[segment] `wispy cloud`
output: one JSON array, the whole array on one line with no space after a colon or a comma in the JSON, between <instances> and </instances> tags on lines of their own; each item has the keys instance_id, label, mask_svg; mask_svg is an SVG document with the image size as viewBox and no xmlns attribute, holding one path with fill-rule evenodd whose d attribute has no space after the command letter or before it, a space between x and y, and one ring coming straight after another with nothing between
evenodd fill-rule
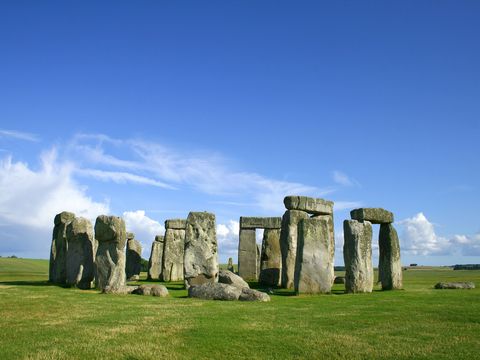
<instances>
[{"instance_id":1,"label":"wispy cloud","mask_svg":"<svg viewBox=\"0 0 480 360\"><path fill-rule=\"evenodd\" d=\"M150 185L172 190L176 189L172 186L153 179L138 175L125 172L111 171L107 171L95 169L78 169L74 171L81 176L91 177L99 180L106 181L112 181L116 183L122 184L130 182L133 183L146 185Z\"/></svg>"},{"instance_id":2,"label":"wispy cloud","mask_svg":"<svg viewBox=\"0 0 480 360\"><path fill-rule=\"evenodd\" d=\"M356 180L351 178L346 174L340 171L336 170L332 172L332 176L335 183L340 185L349 187L351 186L355 186L359 187L361 185Z\"/></svg>"},{"instance_id":3,"label":"wispy cloud","mask_svg":"<svg viewBox=\"0 0 480 360\"><path fill-rule=\"evenodd\" d=\"M40 138L35 134L13 130L10 130L0 129L0 137L8 137L32 142L36 142L40 141Z\"/></svg>"}]
</instances>

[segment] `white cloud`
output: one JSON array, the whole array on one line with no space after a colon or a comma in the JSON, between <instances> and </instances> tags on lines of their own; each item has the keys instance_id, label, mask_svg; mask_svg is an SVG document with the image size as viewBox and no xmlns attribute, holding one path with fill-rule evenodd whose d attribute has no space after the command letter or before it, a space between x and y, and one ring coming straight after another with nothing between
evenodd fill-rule
<instances>
[{"instance_id":1,"label":"white cloud","mask_svg":"<svg viewBox=\"0 0 480 360\"><path fill-rule=\"evenodd\" d=\"M37 135L30 133L17 131L15 130L5 130L0 129L0 137L8 137L32 142L36 142L40 141L39 137Z\"/></svg>"},{"instance_id":2,"label":"white cloud","mask_svg":"<svg viewBox=\"0 0 480 360\"><path fill-rule=\"evenodd\" d=\"M113 171L108 171L93 169L77 169L76 173L83 176L90 177L103 181L110 181L121 184L124 184L129 182L144 185L150 185L168 189L175 189L169 185L153 179L125 172Z\"/></svg>"},{"instance_id":3,"label":"white cloud","mask_svg":"<svg viewBox=\"0 0 480 360\"><path fill-rule=\"evenodd\" d=\"M127 231L135 233L135 238L142 243L142 251L143 257L148 259L151 249L151 245L154 240L156 235L164 235L165 231L164 225L161 224L157 221L152 219L145 215L145 210L138 210L134 211L127 211L123 213L123 217L126 223Z\"/></svg>"},{"instance_id":4,"label":"white cloud","mask_svg":"<svg viewBox=\"0 0 480 360\"><path fill-rule=\"evenodd\" d=\"M332 172L334 182L340 185L345 186L359 186L359 184L356 180L352 179L346 174L340 171L336 170Z\"/></svg>"},{"instance_id":5,"label":"white cloud","mask_svg":"<svg viewBox=\"0 0 480 360\"><path fill-rule=\"evenodd\" d=\"M239 228L240 230L239 222L234 220L230 220L225 224L217 224L216 230L217 234L218 248L219 246L218 252L220 256L219 261L222 262L226 262L229 257L233 257L234 263L237 261L238 244L239 238Z\"/></svg>"},{"instance_id":6,"label":"white cloud","mask_svg":"<svg viewBox=\"0 0 480 360\"><path fill-rule=\"evenodd\" d=\"M461 249L461 254L465 256L480 256L480 233L472 235L454 235L451 240L454 246Z\"/></svg>"}]
</instances>

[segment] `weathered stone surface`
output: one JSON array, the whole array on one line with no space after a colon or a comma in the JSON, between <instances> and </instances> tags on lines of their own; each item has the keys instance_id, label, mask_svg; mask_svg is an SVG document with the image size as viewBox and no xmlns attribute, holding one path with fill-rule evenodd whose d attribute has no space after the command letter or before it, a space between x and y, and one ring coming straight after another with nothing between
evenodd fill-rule
<instances>
[{"instance_id":1,"label":"weathered stone surface","mask_svg":"<svg viewBox=\"0 0 480 360\"><path fill-rule=\"evenodd\" d=\"M140 276L141 268L141 261L142 247L140 242L134 239L133 233L127 233L127 239L130 235L130 237L127 242L126 259L126 276L127 280L134 281L139 280Z\"/></svg>"},{"instance_id":2,"label":"weathered stone surface","mask_svg":"<svg viewBox=\"0 0 480 360\"><path fill-rule=\"evenodd\" d=\"M188 292L188 296L207 300L238 300L242 292L242 289L229 285L221 283L214 283L211 282L198 285L193 285L189 287Z\"/></svg>"},{"instance_id":3,"label":"weathered stone surface","mask_svg":"<svg viewBox=\"0 0 480 360\"><path fill-rule=\"evenodd\" d=\"M266 229L281 229L281 217L240 217L240 227L246 229L255 229L259 228Z\"/></svg>"},{"instance_id":4,"label":"weathered stone surface","mask_svg":"<svg viewBox=\"0 0 480 360\"><path fill-rule=\"evenodd\" d=\"M164 242L164 236L157 235L154 242L152 244L148 268L148 274L147 276L148 280L159 280L162 275L163 260Z\"/></svg>"},{"instance_id":5,"label":"weathered stone surface","mask_svg":"<svg viewBox=\"0 0 480 360\"><path fill-rule=\"evenodd\" d=\"M141 285L135 289L132 293L132 294L141 295L147 295L161 297L166 297L170 294L169 293L166 287L162 285Z\"/></svg>"},{"instance_id":6,"label":"weathered stone surface","mask_svg":"<svg viewBox=\"0 0 480 360\"><path fill-rule=\"evenodd\" d=\"M334 250L334 240L331 236L329 218L316 218L302 219L298 225L298 230L297 253L294 284L296 293L307 293L311 294L324 293L330 293L334 278Z\"/></svg>"},{"instance_id":7,"label":"weathered stone surface","mask_svg":"<svg viewBox=\"0 0 480 360\"><path fill-rule=\"evenodd\" d=\"M113 290L112 288L106 288L106 289L102 291L102 293L107 294L131 294L138 289L139 286L131 286L125 285L127 286L122 286Z\"/></svg>"},{"instance_id":8,"label":"weathered stone surface","mask_svg":"<svg viewBox=\"0 0 480 360\"><path fill-rule=\"evenodd\" d=\"M243 288L238 300L243 301L253 301L266 302L270 301L270 296L267 294L263 292L256 290L248 288Z\"/></svg>"},{"instance_id":9,"label":"weathered stone surface","mask_svg":"<svg viewBox=\"0 0 480 360\"><path fill-rule=\"evenodd\" d=\"M334 280L334 284L345 284L345 277L343 276L336 276Z\"/></svg>"},{"instance_id":10,"label":"weathered stone surface","mask_svg":"<svg viewBox=\"0 0 480 360\"><path fill-rule=\"evenodd\" d=\"M125 286L126 276L125 267L126 257L125 253L126 239L126 235L125 222L121 217L101 215L97 217L95 225L95 237L98 242L98 247L96 255L96 269L95 286L103 292L111 293L120 292Z\"/></svg>"},{"instance_id":11,"label":"weathered stone surface","mask_svg":"<svg viewBox=\"0 0 480 360\"><path fill-rule=\"evenodd\" d=\"M299 221L302 219L310 218L306 212L297 210L287 210L284 214L282 220L282 226L280 240L282 259L282 270L281 275L282 279L281 284L283 288L289 289L294 287L294 278L297 249L297 241L298 233L297 229Z\"/></svg>"},{"instance_id":12,"label":"weathered stone surface","mask_svg":"<svg viewBox=\"0 0 480 360\"><path fill-rule=\"evenodd\" d=\"M186 224L186 220L167 220L165 223L166 232L165 233L165 240L163 258L163 266L162 275L163 281L182 281L184 277L183 273L184 269L183 259L184 261L185 231L185 226L182 227L180 223Z\"/></svg>"},{"instance_id":13,"label":"weathered stone surface","mask_svg":"<svg viewBox=\"0 0 480 360\"><path fill-rule=\"evenodd\" d=\"M256 244L256 279L254 280L258 280L260 272L260 268L261 262L260 264L261 256L261 246L258 244Z\"/></svg>"},{"instance_id":14,"label":"weathered stone surface","mask_svg":"<svg viewBox=\"0 0 480 360\"><path fill-rule=\"evenodd\" d=\"M448 283L442 282L440 282L435 285L435 289L474 289L476 285L472 282L452 282Z\"/></svg>"},{"instance_id":15,"label":"weathered stone surface","mask_svg":"<svg viewBox=\"0 0 480 360\"><path fill-rule=\"evenodd\" d=\"M319 198L314 198L303 196L286 196L284 199L284 204L287 210L295 210L304 211L310 214L319 215L329 215L333 213L333 202Z\"/></svg>"},{"instance_id":16,"label":"weathered stone surface","mask_svg":"<svg viewBox=\"0 0 480 360\"><path fill-rule=\"evenodd\" d=\"M380 208L358 208L360 209L355 209L350 212L351 218L358 221L362 222L364 221L368 221L373 224L392 223L394 222L394 218L393 213L384 209Z\"/></svg>"},{"instance_id":17,"label":"weathered stone surface","mask_svg":"<svg viewBox=\"0 0 480 360\"><path fill-rule=\"evenodd\" d=\"M346 272L345 281L346 293L352 293L371 292L373 288L374 277L373 276L372 251L372 228L371 223L367 221L363 222L359 222L356 220L344 220L344 242L343 253Z\"/></svg>"},{"instance_id":18,"label":"weathered stone surface","mask_svg":"<svg viewBox=\"0 0 480 360\"><path fill-rule=\"evenodd\" d=\"M75 214L68 212L63 212L56 215L54 219L54 226L52 238L49 267L49 281L56 284L65 285L66 281L66 263L67 241L67 237L66 233L67 227L70 223L75 218Z\"/></svg>"},{"instance_id":19,"label":"weathered stone surface","mask_svg":"<svg viewBox=\"0 0 480 360\"><path fill-rule=\"evenodd\" d=\"M165 228L181 230L185 230L186 226L186 220L184 219L170 219L165 221Z\"/></svg>"},{"instance_id":20,"label":"weathered stone surface","mask_svg":"<svg viewBox=\"0 0 480 360\"><path fill-rule=\"evenodd\" d=\"M217 248L216 227L215 214L204 212L190 212L187 219L185 239L184 266L184 273L185 285L187 289L192 285L199 285L208 282L216 283L218 280L218 259Z\"/></svg>"},{"instance_id":21,"label":"weathered stone surface","mask_svg":"<svg viewBox=\"0 0 480 360\"><path fill-rule=\"evenodd\" d=\"M281 285L281 278L282 258L280 244L280 229L265 229L263 235L261 256L260 269L259 282L264 285L275 287Z\"/></svg>"},{"instance_id":22,"label":"weathered stone surface","mask_svg":"<svg viewBox=\"0 0 480 360\"><path fill-rule=\"evenodd\" d=\"M227 266L227 270L232 272L232 273L236 272L234 270L233 259L230 257L229 257Z\"/></svg>"},{"instance_id":23,"label":"weathered stone surface","mask_svg":"<svg viewBox=\"0 0 480 360\"><path fill-rule=\"evenodd\" d=\"M130 240L131 240L135 238L135 234L132 232L128 232L126 233L127 243L129 239Z\"/></svg>"},{"instance_id":24,"label":"weathered stone surface","mask_svg":"<svg viewBox=\"0 0 480 360\"><path fill-rule=\"evenodd\" d=\"M256 280L258 275L257 270L257 257L256 234L256 229L246 229L240 228L239 236L238 257L238 272L239 276L246 280Z\"/></svg>"},{"instance_id":25,"label":"weathered stone surface","mask_svg":"<svg viewBox=\"0 0 480 360\"><path fill-rule=\"evenodd\" d=\"M245 288L249 288L249 286L247 282L246 282L239 276L230 271L226 270L221 270L219 271L219 275L218 282L220 283L227 284L241 289Z\"/></svg>"},{"instance_id":26,"label":"weathered stone surface","mask_svg":"<svg viewBox=\"0 0 480 360\"><path fill-rule=\"evenodd\" d=\"M400 248L398 236L396 231L392 224L380 224L379 243L379 281L381 282L383 290L389 290L402 289L403 285L403 278L401 261L400 256Z\"/></svg>"},{"instance_id":27,"label":"weathered stone surface","mask_svg":"<svg viewBox=\"0 0 480 360\"><path fill-rule=\"evenodd\" d=\"M66 286L74 286L83 289L90 289L95 274L94 261L94 237L92 224L87 219L80 217L72 219L74 220L67 225L67 236L68 248L66 256Z\"/></svg>"}]
</instances>

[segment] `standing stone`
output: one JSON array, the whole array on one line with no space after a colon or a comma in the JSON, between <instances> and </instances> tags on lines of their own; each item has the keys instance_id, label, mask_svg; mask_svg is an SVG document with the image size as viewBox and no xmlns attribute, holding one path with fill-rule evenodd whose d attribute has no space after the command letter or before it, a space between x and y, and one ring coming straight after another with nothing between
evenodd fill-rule
<instances>
[{"instance_id":1,"label":"standing stone","mask_svg":"<svg viewBox=\"0 0 480 360\"><path fill-rule=\"evenodd\" d=\"M98 241L98 247L96 257L96 274L95 281L96 287L103 292L114 293L124 291L126 279L125 265L126 259L125 251L126 241L126 233L125 222L121 217L101 215L97 217L95 225L95 237Z\"/></svg>"},{"instance_id":2,"label":"standing stone","mask_svg":"<svg viewBox=\"0 0 480 360\"><path fill-rule=\"evenodd\" d=\"M246 280L257 280L257 256L256 233L256 229L248 229L240 228L239 236L238 259L238 272L239 276Z\"/></svg>"},{"instance_id":3,"label":"standing stone","mask_svg":"<svg viewBox=\"0 0 480 360\"><path fill-rule=\"evenodd\" d=\"M373 276L372 253L372 228L371 223L367 221L363 222L359 222L356 220L344 220L344 243L343 252L346 272L345 281L346 292L350 293L371 292L373 288L374 277Z\"/></svg>"},{"instance_id":4,"label":"standing stone","mask_svg":"<svg viewBox=\"0 0 480 360\"><path fill-rule=\"evenodd\" d=\"M184 247L185 243L185 232L186 220L167 220L165 223L166 232L165 233L165 239L163 259L162 277L164 281L170 282L171 281L180 281L184 279L183 272Z\"/></svg>"},{"instance_id":5,"label":"standing stone","mask_svg":"<svg viewBox=\"0 0 480 360\"><path fill-rule=\"evenodd\" d=\"M187 289L193 285L198 285L206 283L216 283L218 280L218 270L216 227L215 214L204 212L190 212L187 218L185 240L184 265L184 273L185 285Z\"/></svg>"},{"instance_id":6,"label":"standing stone","mask_svg":"<svg viewBox=\"0 0 480 360\"><path fill-rule=\"evenodd\" d=\"M380 224L379 243L379 281L381 282L383 290L389 290L402 289L403 285L402 276L402 269L400 257L400 249L398 236L396 231L392 224Z\"/></svg>"},{"instance_id":7,"label":"standing stone","mask_svg":"<svg viewBox=\"0 0 480 360\"><path fill-rule=\"evenodd\" d=\"M319 217L313 218L303 219L299 222L298 227L297 255L295 273L295 289L296 293L307 293L311 294L324 293L330 293L334 278L334 266L333 262L334 258L334 241L332 241L329 221L328 216L324 218Z\"/></svg>"},{"instance_id":8,"label":"standing stone","mask_svg":"<svg viewBox=\"0 0 480 360\"><path fill-rule=\"evenodd\" d=\"M235 273L234 269L233 260L230 256L228 260L227 270L233 273Z\"/></svg>"},{"instance_id":9,"label":"standing stone","mask_svg":"<svg viewBox=\"0 0 480 360\"><path fill-rule=\"evenodd\" d=\"M92 224L87 219L80 217L74 219L67 227L68 250L66 256L66 286L74 286L83 289L90 289L95 274L94 263L94 243L95 243Z\"/></svg>"},{"instance_id":10,"label":"standing stone","mask_svg":"<svg viewBox=\"0 0 480 360\"><path fill-rule=\"evenodd\" d=\"M127 280L134 281L138 281L140 277L141 267L141 261L142 247L140 242L134 239L134 234L129 232L127 235L127 242L126 265L126 274Z\"/></svg>"},{"instance_id":11,"label":"standing stone","mask_svg":"<svg viewBox=\"0 0 480 360\"><path fill-rule=\"evenodd\" d=\"M263 236L261 258L260 273L259 280L261 284L275 287L281 285L281 277L282 259L280 245L280 229L265 229Z\"/></svg>"},{"instance_id":12,"label":"standing stone","mask_svg":"<svg viewBox=\"0 0 480 360\"><path fill-rule=\"evenodd\" d=\"M287 210L282 217L282 225L280 242L282 257L282 282L281 280L282 287L289 289L294 287L294 278L297 249L297 227L300 220L305 219L309 217L306 212L297 210Z\"/></svg>"},{"instance_id":13,"label":"standing stone","mask_svg":"<svg viewBox=\"0 0 480 360\"><path fill-rule=\"evenodd\" d=\"M258 282L260 272L261 260L261 246L258 244L256 244L256 276L255 280L257 280Z\"/></svg>"},{"instance_id":14,"label":"standing stone","mask_svg":"<svg viewBox=\"0 0 480 360\"><path fill-rule=\"evenodd\" d=\"M67 241L67 235L66 233L67 227L75 217L75 214L68 212L63 212L56 215L54 219L54 227L53 231L51 249L49 267L49 281L56 284L64 285L66 282L66 263Z\"/></svg>"},{"instance_id":15,"label":"standing stone","mask_svg":"<svg viewBox=\"0 0 480 360\"><path fill-rule=\"evenodd\" d=\"M157 235L154 242L152 244L148 267L148 271L147 280L160 280L162 273L163 260L164 242L164 236Z\"/></svg>"}]
</instances>

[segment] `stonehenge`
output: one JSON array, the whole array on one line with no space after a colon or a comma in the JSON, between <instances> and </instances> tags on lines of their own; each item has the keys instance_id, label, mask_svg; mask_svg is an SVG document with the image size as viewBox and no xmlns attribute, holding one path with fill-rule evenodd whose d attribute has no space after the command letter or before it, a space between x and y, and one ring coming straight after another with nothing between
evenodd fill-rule
<instances>
[{"instance_id":1,"label":"stonehenge","mask_svg":"<svg viewBox=\"0 0 480 360\"><path fill-rule=\"evenodd\" d=\"M164 244L164 236L157 235L153 243L152 242L151 250L148 267L148 271L147 280L160 280L162 273L163 256Z\"/></svg>"},{"instance_id":2,"label":"stonehenge","mask_svg":"<svg viewBox=\"0 0 480 360\"><path fill-rule=\"evenodd\" d=\"M259 276L260 266L260 252L256 243L256 229L263 229L267 230L274 229L281 229L281 218L277 217L240 217L240 227L238 253L238 274L245 280L257 280Z\"/></svg>"},{"instance_id":3,"label":"stonehenge","mask_svg":"<svg viewBox=\"0 0 480 360\"><path fill-rule=\"evenodd\" d=\"M174 219L176 220L165 220L165 229L163 257L162 274L161 278L165 281L169 282L172 281L179 281L183 280L183 266L185 239L185 234L186 220Z\"/></svg>"},{"instance_id":4,"label":"stonehenge","mask_svg":"<svg viewBox=\"0 0 480 360\"><path fill-rule=\"evenodd\" d=\"M64 212L57 214L54 219L54 226L51 245L49 269L49 281L56 284L64 285L66 281L66 264L67 242L67 226L72 222L75 217L73 213L64 211Z\"/></svg>"},{"instance_id":5,"label":"stonehenge","mask_svg":"<svg viewBox=\"0 0 480 360\"><path fill-rule=\"evenodd\" d=\"M190 212L187 218L185 234L184 263L184 280L185 286L188 290L192 285L200 285L206 283L214 283L218 282L218 270L216 227L216 220L214 214L206 212Z\"/></svg>"},{"instance_id":6,"label":"stonehenge","mask_svg":"<svg viewBox=\"0 0 480 360\"><path fill-rule=\"evenodd\" d=\"M142 247L139 241L135 240L135 235L129 231L127 234L126 266L126 276L127 280L133 281L137 281L140 277L141 267L141 261Z\"/></svg>"},{"instance_id":7,"label":"stonehenge","mask_svg":"<svg viewBox=\"0 0 480 360\"><path fill-rule=\"evenodd\" d=\"M260 266L259 282L264 285L275 287L281 285L281 280L282 260L280 244L280 229L265 229L263 235Z\"/></svg>"}]
</instances>

